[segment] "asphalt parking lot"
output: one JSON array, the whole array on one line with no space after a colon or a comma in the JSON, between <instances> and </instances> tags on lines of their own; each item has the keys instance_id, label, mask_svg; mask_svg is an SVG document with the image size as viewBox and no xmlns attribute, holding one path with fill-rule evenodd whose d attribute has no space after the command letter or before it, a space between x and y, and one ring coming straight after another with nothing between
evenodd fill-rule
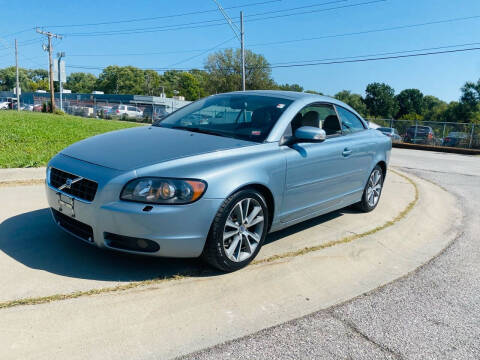
<instances>
[{"instance_id":1,"label":"asphalt parking lot","mask_svg":"<svg viewBox=\"0 0 480 360\"><path fill-rule=\"evenodd\" d=\"M480 359L480 252L479 248L480 218L480 157L406 150L394 149L391 164L441 185L457 197L457 203L462 207L463 217L458 229L459 235L442 254L408 276L348 302L216 347L185 357L187 359L391 359Z\"/></svg>"}]
</instances>

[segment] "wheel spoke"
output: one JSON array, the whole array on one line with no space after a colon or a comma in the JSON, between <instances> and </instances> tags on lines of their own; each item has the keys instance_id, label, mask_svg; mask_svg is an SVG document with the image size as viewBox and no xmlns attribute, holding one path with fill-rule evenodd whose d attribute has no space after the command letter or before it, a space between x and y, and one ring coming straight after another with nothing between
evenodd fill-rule
<instances>
[{"instance_id":1,"label":"wheel spoke","mask_svg":"<svg viewBox=\"0 0 480 360\"><path fill-rule=\"evenodd\" d=\"M229 232L224 232L223 239L224 240L226 240L239 233L237 232L239 231L233 231Z\"/></svg>"},{"instance_id":2,"label":"wheel spoke","mask_svg":"<svg viewBox=\"0 0 480 360\"><path fill-rule=\"evenodd\" d=\"M247 236L251 238L256 242L258 243L260 240L260 236L257 234L253 232L247 231L246 232Z\"/></svg>"},{"instance_id":3,"label":"wheel spoke","mask_svg":"<svg viewBox=\"0 0 480 360\"><path fill-rule=\"evenodd\" d=\"M368 201L371 206L374 204L374 199L373 201L374 196L373 191L368 198Z\"/></svg>"},{"instance_id":4,"label":"wheel spoke","mask_svg":"<svg viewBox=\"0 0 480 360\"><path fill-rule=\"evenodd\" d=\"M226 250L227 256L230 258L234 257L234 253L240 241L241 236L239 235L237 235L234 239L230 245Z\"/></svg>"},{"instance_id":5,"label":"wheel spoke","mask_svg":"<svg viewBox=\"0 0 480 360\"><path fill-rule=\"evenodd\" d=\"M237 214L240 225L241 224L244 222L244 216L242 207L242 203L240 201L235 207Z\"/></svg>"},{"instance_id":6,"label":"wheel spoke","mask_svg":"<svg viewBox=\"0 0 480 360\"><path fill-rule=\"evenodd\" d=\"M230 218L228 220L227 218L226 225L226 226L237 229L237 230L239 229L239 225L235 224Z\"/></svg>"},{"instance_id":7,"label":"wheel spoke","mask_svg":"<svg viewBox=\"0 0 480 360\"><path fill-rule=\"evenodd\" d=\"M247 223L246 227L249 228L260 223L264 221L264 217L262 216L257 216L256 218L251 221L252 222Z\"/></svg>"},{"instance_id":8,"label":"wheel spoke","mask_svg":"<svg viewBox=\"0 0 480 360\"><path fill-rule=\"evenodd\" d=\"M247 224L250 224L252 221L259 213L262 209L260 206L255 206L251 212L247 217Z\"/></svg>"},{"instance_id":9,"label":"wheel spoke","mask_svg":"<svg viewBox=\"0 0 480 360\"><path fill-rule=\"evenodd\" d=\"M244 242L246 247L246 251L250 254L254 253L253 252L252 246L249 240L248 236L243 236L245 237L245 241Z\"/></svg>"},{"instance_id":10,"label":"wheel spoke","mask_svg":"<svg viewBox=\"0 0 480 360\"><path fill-rule=\"evenodd\" d=\"M246 221L247 221L248 212L250 205L250 198L248 198L242 201L242 212L244 216L243 220L242 218L242 223ZM247 205L244 205L245 204Z\"/></svg>"}]
</instances>

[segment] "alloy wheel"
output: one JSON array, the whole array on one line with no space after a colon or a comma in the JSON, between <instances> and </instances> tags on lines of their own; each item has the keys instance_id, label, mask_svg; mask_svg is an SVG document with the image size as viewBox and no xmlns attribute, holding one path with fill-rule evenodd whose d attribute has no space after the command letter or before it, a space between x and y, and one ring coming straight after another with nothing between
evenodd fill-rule
<instances>
[{"instance_id":1,"label":"alloy wheel","mask_svg":"<svg viewBox=\"0 0 480 360\"><path fill-rule=\"evenodd\" d=\"M370 176L368 183L367 192L367 200L370 207L374 207L378 202L379 200L382 187L382 174L380 170L376 169L375 169Z\"/></svg>"},{"instance_id":2,"label":"alloy wheel","mask_svg":"<svg viewBox=\"0 0 480 360\"><path fill-rule=\"evenodd\" d=\"M223 245L225 253L230 260L234 262L241 262L251 257L255 252L262 238L265 222L262 207L258 201L252 198L246 198L237 202L233 207L228 216L224 227L223 238Z\"/></svg>"}]
</instances>

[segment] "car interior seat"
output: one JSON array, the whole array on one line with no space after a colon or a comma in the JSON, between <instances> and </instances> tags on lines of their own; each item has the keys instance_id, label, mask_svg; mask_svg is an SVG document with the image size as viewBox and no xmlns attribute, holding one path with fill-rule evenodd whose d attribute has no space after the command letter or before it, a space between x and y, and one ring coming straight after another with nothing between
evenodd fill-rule
<instances>
[{"instance_id":1,"label":"car interior seat","mask_svg":"<svg viewBox=\"0 0 480 360\"><path fill-rule=\"evenodd\" d=\"M320 128L320 121L318 112L314 111L309 111L303 115L302 124L302 126L308 126Z\"/></svg>"},{"instance_id":2,"label":"car interior seat","mask_svg":"<svg viewBox=\"0 0 480 360\"><path fill-rule=\"evenodd\" d=\"M337 116L335 115L330 115L325 118L325 119L323 123L323 129L328 137L328 135L333 135L338 134L341 130L339 120Z\"/></svg>"}]
</instances>

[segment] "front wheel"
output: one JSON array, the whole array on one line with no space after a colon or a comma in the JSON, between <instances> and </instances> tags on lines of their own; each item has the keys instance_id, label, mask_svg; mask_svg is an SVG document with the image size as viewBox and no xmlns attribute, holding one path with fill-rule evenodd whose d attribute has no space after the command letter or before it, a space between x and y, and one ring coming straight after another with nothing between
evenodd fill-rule
<instances>
[{"instance_id":1,"label":"front wheel","mask_svg":"<svg viewBox=\"0 0 480 360\"><path fill-rule=\"evenodd\" d=\"M213 222L202 256L204 260L212 266L223 271L229 272L237 270L242 268L249 264L257 255L265 239L268 229L268 208L262 195L254 189L247 189L237 192L226 199L220 208Z\"/></svg>"},{"instance_id":2,"label":"front wheel","mask_svg":"<svg viewBox=\"0 0 480 360\"><path fill-rule=\"evenodd\" d=\"M356 206L361 210L365 212L369 212L375 209L379 202L383 186L384 176L382 168L377 164L370 175L366 185L362 196L362 200Z\"/></svg>"}]
</instances>

